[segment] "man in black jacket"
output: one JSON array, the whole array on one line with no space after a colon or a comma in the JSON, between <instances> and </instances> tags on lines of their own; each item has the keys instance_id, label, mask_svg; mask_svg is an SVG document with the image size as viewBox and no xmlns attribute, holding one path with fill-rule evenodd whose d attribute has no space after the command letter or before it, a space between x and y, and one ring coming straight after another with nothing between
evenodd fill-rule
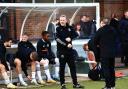
<instances>
[{"instance_id":1,"label":"man in black jacket","mask_svg":"<svg viewBox=\"0 0 128 89\"><path fill-rule=\"evenodd\" d=\"M10 46L10 41L9 40L4 42L0 40L0 72L4 79L5 83L7 86L7 88L16 88L16 86L12 84L10 80L9 81L9 76L8 76L6 71L10 70L9 69L8 66L6 62L5 56L6 52L6 47Z\"/></svg>"},{"instance_id":2,"label":"man in black jacket","mask_svg":"<svg viewBox=\"0 0 128 89\"><path fill-rule=\"evenodd\" d=\"M35 78L36 73L37 71L37 75L39 79L39 81L37 81L41 84L45 84L44 83L41 77L40 66L40 64L35 62L38 60L38 56L36 52L36 50L32 43L29 41L28 40L28 35L27 34L23 34L22 36L22 40L18 43L18 50L15 57L16 58L15 61L16 59L21 61L21 67L27 77L29 77L27 73L27 64L30 63L31 63L32 77L31 83L35 83L33 84L37 85L37 82Z\"/></svg>"},{"instance_id":3,"label":"man in black jacket","mask_svg":"<svg viewBox=\"0 0 128 89\"><path fill-rule=\"evenodd\" d=\"M105 79L105 83L106 83L105 87L102 89L114 89L115 85L115 71L114 69L115 61L116 45L116 33L115 29L114 29L110 26L109 25L109 20L107 19L103 19L101 22L101 29L100 27L96 34L94 40L95 45L99 47L100 51L101 65L104 75Z\"/></svg>"},{"instance_id":4,"label":"man in black jacket","mask_svg":"<svg viewBox=\"0 0 128 89\"><path fill-rule=\"evenodd\" d=\"M125 56L124 62L127 67L128 65L128 10L127 11L126 10L124 14L124 18L122 18L119 22L119 28L121 40L121 43L123 52L123 56Z\"/></svg>"},{"instance_id":5,"label":"man in black jacket","mask_svg":"<svg viewBox=\"0 0 128 89\"><path fill-rule=\"evenodd\" d=\"M89 16L87 15L83 15L81 18L80 23L81 29L84 34L85 37L91 38L95 35L96 31L96 25L94 24L97 24L93 21L91 21Z\"/></svg>"},{"instance_id":6,"label":"man in black jacket","mask_svg":"<svg viewBox=\"0 0 128 89\"><path fill-rule=\"evenodd\" d=\"M67 63L70 69L72 80L73 78L73 88L83 88L83 85L82 87L79 83L78 85L76 73L76 69L74 57L73 51L72 40L78 36L74 29L72 28L74 27L69 26L68 22L67 24L67 19L65 15L61 15L59 19L60 21L60 22L57 28L56 29L56 33L57 49L57 53L59 58L60 66L60 81L62 88L60 89L66 89L64 76L65 72L63 71L65 71L65 67L66 63Z\"/></svg>"}]
</instances>

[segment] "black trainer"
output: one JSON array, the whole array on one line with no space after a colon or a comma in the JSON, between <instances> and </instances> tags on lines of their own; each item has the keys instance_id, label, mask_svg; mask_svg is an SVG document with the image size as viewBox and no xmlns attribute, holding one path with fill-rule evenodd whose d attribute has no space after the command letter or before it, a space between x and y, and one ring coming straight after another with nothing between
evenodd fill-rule
<instances>
[{"instance_id":1,"label":"black trainer","mask_svg":"<svg viewBox=\"0 0 128 89\"><path fill-rule=\"evenodd\" d=\"M61 89L67 89L65 84L62 84L61 87Z\"/></svg>"},{"instance_id":2,"label":"black trainer","mask_svg":"<svg viewBox=\"0 0 128 89\"><path fill-rule=\"evenodd\" d=\"M82 88L83 89L85 87L79 84L75 84L77 85L73 85L73 88Z\"/></svg>"}]
</instances>

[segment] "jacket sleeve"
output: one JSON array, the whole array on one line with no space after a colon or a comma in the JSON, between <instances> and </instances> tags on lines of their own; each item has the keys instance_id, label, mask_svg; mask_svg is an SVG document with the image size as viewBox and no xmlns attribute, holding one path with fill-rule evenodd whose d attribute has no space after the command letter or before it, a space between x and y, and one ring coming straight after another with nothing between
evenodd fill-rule
<instances>
[{"instance_id":1,"label":"jacket sleeve","mask_svg":"<svg viewBox=\"0 0 128 89\"><path fill-rule=\"evenodd\" d=\"M58 28L56 30L56 35L55 40L60 44L63 46L66 46L66 43L65 42L61 40L61 38L60 34L61 34Z\"/></svg>"},{"instance_id":2,"label":"jacket sleeve","mask_svg":"<svg viewBox=\"0 0 128 89\"><path fill-rule=\"evenodd\" d=\"M36 49L32 43L30 41L29 44L30 48L34 51L36 51Z\"/></svg>"},{"instance_id":3,"label":"jacket sleeve","mask_svg":"<svg viewBox=\"0 0 128 89\"><path fill-rule=\"evenodd\" d=\"M100 37L100 30L101 30L103 29L99 29L96 33L94 39L94 45L98 46L99 45Z\"/></svg>"},{"instance_id":4,"label":"jacket sleeve","mask_svg":"<svg viewBox=\"0 0 128 89\"><path fill-rule=\"evenodd\" d=\"M78 35L74 28L73 27L69 27L71 28L71 39L74 39L78 37Z\"/></svg>"}]
</instances>

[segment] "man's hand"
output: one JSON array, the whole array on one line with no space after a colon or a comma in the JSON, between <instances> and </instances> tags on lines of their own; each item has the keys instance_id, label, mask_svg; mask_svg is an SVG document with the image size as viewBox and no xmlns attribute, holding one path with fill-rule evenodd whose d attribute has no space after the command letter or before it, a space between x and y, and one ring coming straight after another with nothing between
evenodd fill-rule
<instances>
[{"instance_id":1,"label":"man's hand","mask_svg":"<svg viewBox=\"0 0 128 89\"><path fill-rule=\"evenodd\" d=\"M68 48L72 48L72 44L68 44L67 46Z\"/></svg>"},{"instance_id":2,"label":"man's hand","mask_svg":"<svg viewBox=\"0 0 128 89\"><path fill-rule=\"evenodd\" d=\"M71 42L71 38L69 37L68 36L65 40L68 42Z\"/></svg>"}]
</instances>

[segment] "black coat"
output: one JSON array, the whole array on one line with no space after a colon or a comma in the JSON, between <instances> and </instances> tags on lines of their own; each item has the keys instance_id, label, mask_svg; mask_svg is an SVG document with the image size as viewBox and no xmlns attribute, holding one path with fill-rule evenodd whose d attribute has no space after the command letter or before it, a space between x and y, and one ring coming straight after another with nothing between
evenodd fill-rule
<instances>
[{"instance_id":1,"label":"black coat","mask_svg":"<svg viewBox=\"0 0 128 89\"><path fill-rule=\"evenodd\" d=\"M98 45L100 49L100 57L115 57L116 51L116 39L117 35L115 29L114 29L110 26L108 25L106 25L100 28L99 29L96 34L94 38L94 43L97 47Z\"/></svg>"},{"instance_id":2,"label":"black coat","mask_svg":"<svg viewBox=\"0 0 128 89\"><path fill-rule=\"evenodd\" d=\"M65 26L61 26L60 23L56 29L56 33L57 47L57 52L68 52L72 51L72 48L69 49L67 46L69 43L72 44L72 40L78 36L78 35L75 31L75 29L71 26L68 25L68 24ZM67 42L65 39L68 37L72 38L71 39L71 42Z\"/></svg>"},{"instance_id":3,"label":"black coat","mask_svg":"<svg viewBox=\"0 0 128 89\"><path fill-rule=\"evenodd\" d=\"M96 32L96 27L95 22L91 21L85 22L80 21L81 29L83 32L85 37L89 37L89 38L93 37Z\"/></svg>"},{"instance_id":4,"label":"black coat","mask_svg":"<svg viewBox=\"0 0 128 89\"><path fill-rule=\"evenodd\" d=\"M122 18L119 23L119 28L121 39L122 44L123 43L127 43L128 45L128 19L124 18Z\"/></svg>"}]
</instances>

